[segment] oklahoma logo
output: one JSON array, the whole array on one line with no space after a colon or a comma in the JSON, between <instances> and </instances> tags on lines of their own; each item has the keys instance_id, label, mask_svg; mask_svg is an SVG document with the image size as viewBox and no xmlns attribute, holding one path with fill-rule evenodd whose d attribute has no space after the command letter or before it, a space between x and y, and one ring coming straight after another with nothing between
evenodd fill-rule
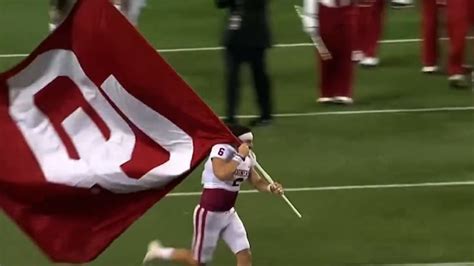
<instances>
[{"instance_id":1,"label":"oklahoma logo","mask_svg":"<svg viewBox=\"0 0 474 266\"><path fill-rule=\"evenodd\" d=\"M17 125L38 162L48 182L83 188L90 188L96 184L115 193L128 193L162 186L190 169L193 152L193 139L185 132L171 121L145 104L125 90L112 74L101 84L101 89L115 106L130 122L125 121L104 96L98 87L91 81L82 68L76 55L70 50L49 50L40 55L22 71L8 80L10 106L9 111L11 117ZM82 107L78 107L65 118L59 125L77 151L78 158L73 158L68 154L64 135L59 134L51 120L38 106L34 97L59 77L68 79L74 83L87 103L101 119L111 133L106 139L100 129L91 117ZM155 167L139 178L131 178L120 167L131 160L137 140L130 124L132 124L168 152L169 156L167 161ZM61 107L61 101L56 104Z\"/></svg>"}]
</instances>

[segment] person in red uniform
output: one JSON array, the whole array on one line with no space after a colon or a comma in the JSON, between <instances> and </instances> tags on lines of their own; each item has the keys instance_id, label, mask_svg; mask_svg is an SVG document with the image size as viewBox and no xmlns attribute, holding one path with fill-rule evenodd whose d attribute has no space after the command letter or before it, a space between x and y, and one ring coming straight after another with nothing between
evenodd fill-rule
<instances>
[{"instance_id":1,"label":"person in red uniform","mask_svg":"<svg viewBox=\"0 0 474 266\"><path fill-rule=\"evenodd\" d=\"M360 65L368 67L374 67L378 65L380 60L377 55L377 52L383 29L385 8L386 4L385 5L386 0L374 0L358 3L356 8L358 9L357 21L358 33L356 38L358 38L357 42L360 49Z\"/></svg>"},{"instance_id":2,"label":"person in red uniform","mask_svg":"<svg viewBox=\"0 0 474 266\"><path fill-rule=\"evenodd\" d=\"M361 12L361 8L359 4L355 4L353 7L353 20L352 24L353 40L353 44L352 61L355 62L359 62L363 59L362 46L362 41L360 37L359 39L360 32L360 28L362 25L360 17Z\"/></svg>"},{"instance_id":3,"label":"person in red uniform","mask_svg":"<svg viewBox=\"0 0 474 266\"><path fill-rule=\"evenodd\" d=\"M422 0L422 33L423 37L422 46L422 65L423 63L422 72L425 73L434 73L439 70L438 61L439 57L438 44L438 34L439 18L443 8L446 4L446 0Z\"/></svg>"},{"instance_id":4,"label":"person in red uniform","mask_svg":"<svg viewBox=\"0 0 474 266\"><path fill-rule=\"evenodd\" d=\"M449 58L448 69L450 85L453 88L467 88L468 86L465 75L465 66L464 68L465 58L466 38L471 27L474 26L474 0L449 0L447 3L448 31L450 45L449 50Z\"/></svg>"},{"instance_id":5,"label":"person in red uniform","mask_svg":"<svg viewBox=\"0 0 474 266\"><path fill-rule=\"evenodd\" d=\"M332 58L328 60L322 60L319 55L320 66L320 95L316 102L320 103L353 104L352 94L352 90L354 75L354 67L352 62L353 36L353 1L349 0L304 0L304 16L303 21L304 31L313 37L320 36L330 53Z\"/></svg>"}]
</instances>

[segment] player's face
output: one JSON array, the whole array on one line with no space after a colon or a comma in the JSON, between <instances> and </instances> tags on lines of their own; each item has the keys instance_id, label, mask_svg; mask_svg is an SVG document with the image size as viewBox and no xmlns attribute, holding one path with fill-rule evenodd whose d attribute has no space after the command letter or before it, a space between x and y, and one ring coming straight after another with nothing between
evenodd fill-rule
<instances>
[{"instance_id":1,"label":"player's face","mask_svg":"<svg viewBox=\"0 0 474 266\"><path fill-rule=\"evenodd\" d=\"M243 142L249 146L249 148L253 148L253 141L251 140L247 140Z\"/></svg>"}]
</instances>

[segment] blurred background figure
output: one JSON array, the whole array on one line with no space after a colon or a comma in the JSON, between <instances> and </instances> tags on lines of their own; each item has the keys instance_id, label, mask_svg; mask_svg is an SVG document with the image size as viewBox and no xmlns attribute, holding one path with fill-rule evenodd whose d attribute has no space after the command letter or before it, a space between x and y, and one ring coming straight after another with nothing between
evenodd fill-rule
<instances>
[{"instance_id":1,"label":"blurred background figure","mask_svg":"<svg viewBox=\"0 0 474 266\"><path fill-rule=\"evenodd\" d=\"M355 8L357 9L356 21L357 33L355 42L357 49L354 56L355 56L354 61L359 61L361 66L370 67L374 67L378 65L380 61L378 55L379 41L382 35L383 29L386 0L369 0L371 1L359 2Z\"/></svg>"},{"instance_id":2,"label":"blurred background figure","mask_svg":"<svg viewBox=\"0 0 474 266\"><path fill-rule=\"evenodd\" d=\"M439 71L439 49L438 45L440 22L442 16L442 12L446 4L446 0L421 0L422 8L422 35L423 39L422 44L422 65L423 63L422 72L425 73L434 73Z\"/></svg>"},{"instance_id":3,"label":"blurred background figure","mask_svg":"<svg viewBox=\"0 0 474 266\"><path fill-rule=\"evenodd\" d=\"M49 17L50 15L49 30L51 31L55 30L64 20L72 9L77 0L50 0L50 6ZM113 5L125 15L132 25L133 24L136 28L138 25L138 20L142 9L146 4L146 0L112 0Z\"/></svg>"},{"instance_id":4,"label":"blurred background figure","mask_svg":"<svg viewBox=\"0 0 474 266\"><path fill-rule=\"evenodd\" d=\"M450 85L453 88L459 88L461 89L469 87L469 83L466 79L466 75L465 61L466 57L465 50L467 41L466 38L471 27L474 26L474 0L448 0L447 3L448 30L449 40L450 40L448 69Z\"/></svg>"},{"instance_id":5,"label":"blurred background figure","mask_svg":"<svg viewBox=\"0 0 474 266\"><path fill-rule=\"evenodd\" d=\"M136 28L138 24L139 17L141 13L142 8L146 6L146 0L114 0L115 2L115 6L127 17L131 24L133 24Z\"/></svg>"},{"instance_id":6,"label":"blurred background figure","mask_svg":"<svg viewBox=\"0 0 474 266\"><path fill-rule=\"evenodd\" d=\"M352 89L354 77L354 66L352 62L352 56L354 32L354 12L352 0L304 0L304 15L306 16L303 20L305 32L314 37L320 36L330 53L332 58L328 60L324 60L318 55L320 63L320 93L317 103L353 104Z\"/></svg>"},{"instance_id":7,"label":"blurred background figure","mask_svg":"<svg viewBox=\"0 0 474 266\"><path fill-rule=\"evenodd\" d=\"M216 6L228 10L228 14L226 18L223 42L225 49L225 61L226 67L225 74L227 93L226 97L227 101L227 108L225 121L228 123L236 123L236 115L240 99L240 72L242 64L247 63L250 65L251 71L253 78L257 101L260 111L260 117L251 121L249 126L262 126L270 124L272 120L272 100L270 82L267 72L266 61L266 53L271 44L268 9L268 0L215 0Z\"/></svg>"},{"instance_id":8,"label":"blurred background figure","mask_svg":"<svg viewBox=\"0 0 474 266\"><path fill-rule=\"evenodd\" d=\"M359 29L361 25L360 12L360 3L357 3L353 5L353 18L352 27L353 35L352 40L353 38L353 44L352 61L355 62L359 62L363 59L362 46L361 38L359 38Z\"/></svg>"},{"instance_id":9,"label":"blurred background figure","mask_svg":"<svg viewBox=\"0 0 474 266\"><path fill-rule=\"evenodd\" d=\"M49 15L50 16L49 29L50 31L54 31L64 20L67 16L71 10L75 3L75 0L50 0L50 4Z\"/></svg>"},{"instance_id":10,"label":"blurred background figure","mask_svg":"<svg viewBox=\"0 0 474 266\"><path fill-rule=\"evenodd\" d=\"M392 0L391 2L391 6L394 8L404 8L413 7L414 5L413 0Z\"/></svg>"}]
</instances>

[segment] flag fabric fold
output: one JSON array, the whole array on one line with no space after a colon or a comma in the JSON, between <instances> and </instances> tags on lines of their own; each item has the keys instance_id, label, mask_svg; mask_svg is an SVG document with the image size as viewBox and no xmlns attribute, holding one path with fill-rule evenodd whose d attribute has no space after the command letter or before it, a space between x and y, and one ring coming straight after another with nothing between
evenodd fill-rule
<instances>
[{"instance_id":1,"label":"flag fabric fold","mask_svg":"<svg viewBox=\"0 0 474 266\"><path fill-rule=\"evenodd\" d=\"M94 259L136 220L185 178L206 156L213 145L219 143L237 143L235 138L196 94L107 0L80 0L64 23L45 40L23 61L11 70L0 75L0 207L54 262L84 263Z\"/></svg>"}]
</instances>

